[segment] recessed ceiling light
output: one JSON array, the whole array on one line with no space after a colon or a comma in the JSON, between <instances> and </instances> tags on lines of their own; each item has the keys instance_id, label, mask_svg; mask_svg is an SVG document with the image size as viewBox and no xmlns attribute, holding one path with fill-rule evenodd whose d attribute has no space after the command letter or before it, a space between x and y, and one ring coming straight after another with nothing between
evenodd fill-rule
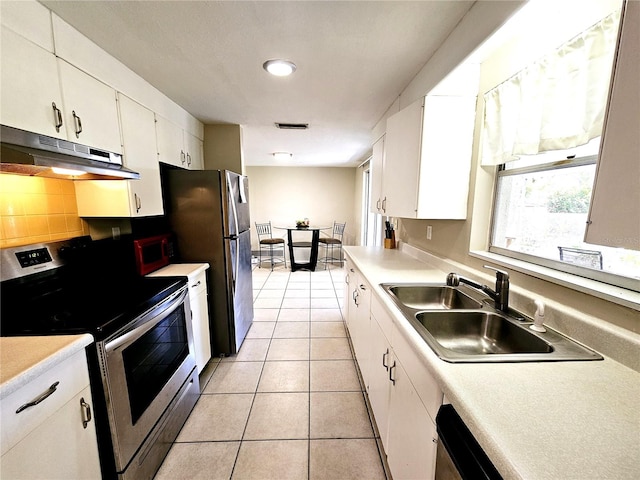
<instances>
[{"instance_id":1,"label":"recessed ceiling light","mask_svg":"<svg viewBox=\"0 0 640 480\"><path fill-rule=\"evenodd\" d=\"M276 161L283 161L290 160L292 157L292 153L286 152L274 152L272 155Z\"/></svg>"},{"instance_id":2,"label":"recessed ceiling light","mask_svg":"<svg viewBox=\"0 0 640 480\"><path fill-rule=\"evenodd\" d=\"M263 68L269 73L276 76L287 76L293 73L296 69L296 65L290 61L278 59L267 60L263 65Z\"/></svg>"}]
</instances>

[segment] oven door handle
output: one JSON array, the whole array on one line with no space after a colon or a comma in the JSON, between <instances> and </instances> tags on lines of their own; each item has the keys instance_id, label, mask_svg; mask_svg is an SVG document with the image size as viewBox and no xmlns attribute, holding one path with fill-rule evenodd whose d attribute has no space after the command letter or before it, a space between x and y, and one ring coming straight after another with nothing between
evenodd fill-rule
<instances>
[{"instance_id":1,"label":"oven door handle","mask_svg":"<svg viewBox=\"0 0 640 480\"><path fill-rule=\"evenodd\" d=\"M153 328L181 305L184 301L188 292L186 286L157 306L151 311L144 314L136 320L134 320L126 330L119 332L112 340L104 341L104 348L107 353L113 352L119 348L127 346L132 343ZM147 315L154 315L147 319Z\"/></svg>"}]
</instances>

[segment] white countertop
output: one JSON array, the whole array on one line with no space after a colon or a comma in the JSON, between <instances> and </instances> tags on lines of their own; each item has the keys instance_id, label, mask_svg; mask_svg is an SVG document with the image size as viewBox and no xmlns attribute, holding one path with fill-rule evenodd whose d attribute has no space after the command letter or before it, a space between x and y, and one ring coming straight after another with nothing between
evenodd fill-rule
<instances>
[{"instance_id":1,"label":"white countertop","mask_svg":"<svg viewBox=\"0 0 640 480\"><path fill-rule=\"evenodd\" d=\"M209 263L184 263L180 264L171 264L153 272L147 275L148 277L161 276L187 276L190 280L196 277L196 276L210 267Z\"/></svg>"},{"instance_id":2,"label":"white countertop","mask_svg":"<svg viewBox=\"0 0 640 480\"><path fill-rule=\"evenodd\" d=\"M0 399L4 398L57 364L93 343L93 337L87 333L82 335L39 336L21 337L0 337Z\"/></svg>"},{"instance_id":3,"label":"white countertop","mask_svg":"<svg viewBox=\"0 0 640 480\"><path fill-rule=\"evenodd\" d=\"M397 250L374 249L363 247L344 247L355 265L369 281L373 291L387 308L399 330L419 354L425 366L436 379L446 396L505 479L580 479L640 479L640 373L606 357L600 361L477 364L452 364L439 359L409 324L378 284L388 282L444 282L446 273Z\"/></svg>"}]
</instances>

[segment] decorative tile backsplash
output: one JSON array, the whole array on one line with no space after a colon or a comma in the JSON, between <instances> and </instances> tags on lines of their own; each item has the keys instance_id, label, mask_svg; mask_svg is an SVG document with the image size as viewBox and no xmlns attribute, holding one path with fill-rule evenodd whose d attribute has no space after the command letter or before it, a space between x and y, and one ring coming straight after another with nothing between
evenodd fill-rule
<instances>
[{"instance_id":1,"label":"decorative tile backsplash","mask_svg":"<svg viewBox=\"0 0 640 480\"><path fill-rule=\"evenodd\" d=\"M0 174L0 247L4 248L49 241L61 240L77 236L89 234L89 225L77 215L76 197L73 181L49 178L34 177L8 174Z\"/></svg>"}]
</instances>

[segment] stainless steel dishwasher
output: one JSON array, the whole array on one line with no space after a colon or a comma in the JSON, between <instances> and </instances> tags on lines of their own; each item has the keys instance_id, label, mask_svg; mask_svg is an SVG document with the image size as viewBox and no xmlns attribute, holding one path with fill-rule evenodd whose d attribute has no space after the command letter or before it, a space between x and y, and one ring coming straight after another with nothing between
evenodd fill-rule
<instances>
[{"instance_id":1,"label":"stainless steel dishwasher","mask_svg":"<svg viewBox=\"0 0 640 480\"><path fill-rule=\"evenodd\" d=\"M501 476L457 413L451 404L446 404L441 406L436 417L436 425L439 438L437 450L435 479L440 480L453 480L457 479L470 480L480 480L484 479L497 480L502 480Z\"/></svg>"}]
</instances>

